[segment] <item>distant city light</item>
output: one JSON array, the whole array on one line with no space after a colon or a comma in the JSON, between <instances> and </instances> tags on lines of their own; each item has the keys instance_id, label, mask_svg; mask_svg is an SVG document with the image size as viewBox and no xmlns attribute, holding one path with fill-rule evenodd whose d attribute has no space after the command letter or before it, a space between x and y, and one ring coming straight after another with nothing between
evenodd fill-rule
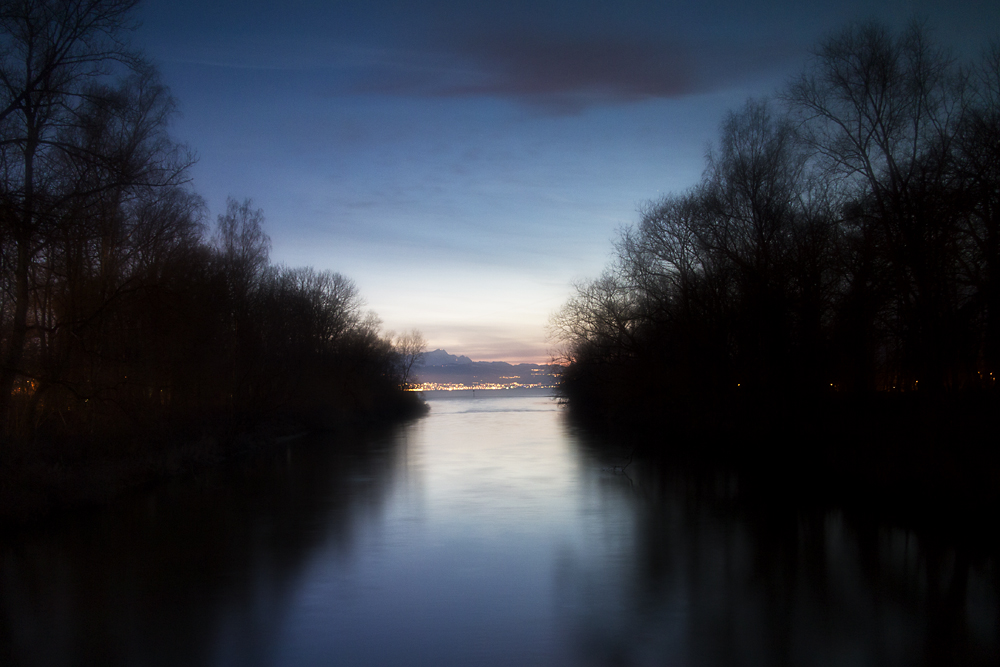
<instances>
[{"instance_id":1,"label":"distant city light","mask_svg":"<svg viewBox=\"0 0 1000 667\"><path fill-rule=\"evenodd\" d=\"M523 389L546 388L552 388L555 386L550 383L523 383L519 382L507 383L476 383L471 385L462 383L441 383L427 382L412 385L406 391L453 391L488 390Z\"/></svg>"}]
</instances>

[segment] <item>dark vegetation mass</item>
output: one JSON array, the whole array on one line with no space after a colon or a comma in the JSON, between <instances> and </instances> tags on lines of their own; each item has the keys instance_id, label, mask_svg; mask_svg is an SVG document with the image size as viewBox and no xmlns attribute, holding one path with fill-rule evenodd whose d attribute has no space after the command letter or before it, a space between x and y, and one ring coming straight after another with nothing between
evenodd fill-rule
<instances>
[{"instance_id":1,"label":"dark vegetation mass","mask_svg":"<svg viewBox=\"0 0 1000 667\"><path fill-rule=\"evenodd\" d=\"M788 477L813 488L824 485L901 499L944 498L996 508L1000 477L996 428L1000 366L1000 41L964 63L936 45L924 25L894 32L876 23L854 24L818 44L804 72L771 99L754 99L726 116L699 185L642 206L640 223L620 233L614 262L601 277L581 285L552 322L567 365L561 387L575 412L615 425L642 425L649 448L770 470L797 470Z\"/></svg>"},{"instance_id":2,"label":"dark vegetation mass","mask_svg":"<svg viewBox=\"0 0 1000 667\"><path fill-rule=\"evenodd\" d=\"M104 495L155 468L175 468L195 459L216 458L260 435L402 413L416 406L402 390L415 349L401 354L363 303L353 282L338 273L272 265L261 211L232 199L212 230L207 229L205 205L189 185L190 153L167 134L175 103L153 67L128 42L135 0L15 0L0 2L0 431L0 501L6 514L18 503L52 503L53 488L88 483ZM87 481L84 469L100 470L99 480ZM24 500L34 488L38 498Z\"/></svg>"}]
</instances>

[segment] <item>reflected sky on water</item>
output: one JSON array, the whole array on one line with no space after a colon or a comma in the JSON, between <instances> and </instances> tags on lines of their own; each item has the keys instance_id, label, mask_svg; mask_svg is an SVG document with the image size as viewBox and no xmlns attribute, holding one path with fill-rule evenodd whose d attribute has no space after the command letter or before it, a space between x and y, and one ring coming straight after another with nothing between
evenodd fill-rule
<instances>
[{"instance_id":1,"label":"reflected sky on water","mask_svg":"<svg viewBox=\"0 0 1000 667\"><path fill-rule=\"evenodd\" d=\"M291 442L262 455L122 501L113 507L3 536L0 546L0 665L844 665L997 664L1000 632L996 559L928 536L849 517L838 510L796 510L742 500L735 477L670 470L636 461L622 473L629 445L611 451L568 424L556 401L546 396L479 393L475 396L432 397L429 416L377 433L317 437Z\"/></svg>"}]
</instances>

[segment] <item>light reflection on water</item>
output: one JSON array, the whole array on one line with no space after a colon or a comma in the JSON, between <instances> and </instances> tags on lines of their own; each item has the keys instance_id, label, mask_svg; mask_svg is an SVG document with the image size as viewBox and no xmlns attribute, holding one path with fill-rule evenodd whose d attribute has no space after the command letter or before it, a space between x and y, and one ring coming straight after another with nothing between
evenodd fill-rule
<instances>
[{"instance_id":1,"label":"light reflection on water","mask_svg":"<svg viewBox=\"0 0 1000 667\"><path fill-rule=\"evenodd\" d=\"M731 479L693 476L638 463L618 472L628 453L605 454L566 422L554 399L537 395L507 396L478 392L476 396L430 397L431 415L406 425L361 437L300 441L233 467L174 484L104 511L6 537L0 546L0 664L409 665L996 664L999 630L996 561L896 529L849 521L840 511L795 512L740 503Z\"/></svg>"}]
</instances>

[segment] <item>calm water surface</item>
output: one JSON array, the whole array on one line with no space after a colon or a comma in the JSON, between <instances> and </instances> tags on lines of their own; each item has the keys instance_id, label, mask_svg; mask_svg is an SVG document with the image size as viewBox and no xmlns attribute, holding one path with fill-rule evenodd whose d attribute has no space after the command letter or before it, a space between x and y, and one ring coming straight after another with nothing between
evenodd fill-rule
<instances>
[{"instance_id":1,"label":"calm water surface","mask_svg":"<svg viewBox=\"0 0 1000 667\"><path fill-rule=\"evenodd\" d=\"M476 397L432 397L429 417L373 435L300 440L241 464L171 485L105 510L8 536L0 544L0 665L849 665L998 664L1000 629L996 560L929 537L850 519L837 510L800 512L749 505L737 500L735 480L720 476L696 478L634 463L621 472L629 452L608 453L568 425L555 400L541 395L508 397L478 391Z\"/></svg>"}]
</instances>

